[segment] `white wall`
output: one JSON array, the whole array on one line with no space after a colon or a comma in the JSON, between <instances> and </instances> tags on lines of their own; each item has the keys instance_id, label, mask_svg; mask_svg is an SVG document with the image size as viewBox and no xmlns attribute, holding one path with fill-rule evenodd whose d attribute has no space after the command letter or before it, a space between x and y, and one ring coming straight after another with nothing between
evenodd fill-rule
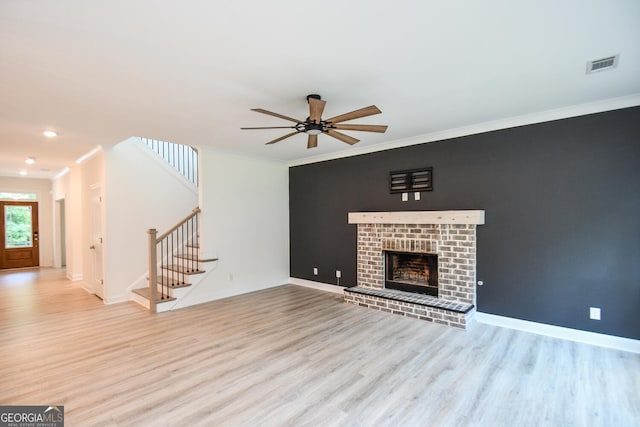
<instances>
[{"instance_id":1,"label":"white wall","mask_svg":"<svg viewBox=\"0 0 640 427\"><path fill-rule=\"evenodd\" d=\"M105 149L104 222L104 258L105 302L109 303L128 300L127 288L145 278L148 270L147 237L147 229L156 228L160 234L173 226L198 206L197 190L190 188L181 177L168 173L166 166L153 157L153 153L146 147L139 144L136 138L131 138L121 143Z\"/></svg>"},{"instance_id":2,"label":"white wall","mask_svg":"<svg viewBox=\"0 0 640 427\"><path fill-rule=\"evenodd\" d=\"M189 289L189 294L178 302L176 308L275 286L287 284L289 275L289 244L288 167L284 163L220 152L207 147L199 148L201 193L200 206L202 210L202 233L201 246L205 257L220 257L216 263L205 264L206 274L198 284Z\"/></svg>"},{"instance_id":3,"label":"white wall","mask_svg":"<svg viewBox=\"0 0 640 427\"><path fill-rule=\"evenodd\" d=\"M51 192L52 188L51 180L44 179L0 177L0 191L13 192L33 193L37 194L38 208L39 244L39 258L40 266L44 266L48 267L53 266L53 213Z\"/></svg>"},{"instance_id":4,"label":"white wall","mask_svg":"<svg viewBox=\"0 0 640 427\"><path fill-rule=\"evenodd\" d=\"M140 145L133 138L106 149L81 165L74 165L68 173L53 183L53 200L65 199L67 220L67 270L69 277L89 279L91 275L91 255L88 239L90 235L89 206L91 185L102 185L104 205L104 262L105 302L110 303L128 299L127 291L130 286L144 280L147 274L147 230L155 227L161 234L199 206L202 210L201 241L204 255L220 257L219 262L204 265L208 271L179 303L180 307L288 283L289 270L288 167L284 163L219 152L209 148L199 149L201 197L182 178L168 172L167 167L155 159L149 149Z\"/></svg>"}]
</instances>

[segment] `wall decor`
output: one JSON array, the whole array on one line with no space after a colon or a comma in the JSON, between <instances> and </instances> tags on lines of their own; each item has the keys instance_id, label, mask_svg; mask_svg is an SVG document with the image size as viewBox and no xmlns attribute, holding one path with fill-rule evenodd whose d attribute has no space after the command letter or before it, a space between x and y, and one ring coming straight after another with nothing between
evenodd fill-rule
<instances>
[{"instance_id":1,"label":"wall decor","mask_svg":"<svg viewBox=\"0 0 640 427\"><path fill-rule=\"evenodd\" d=\"M433 191L433 167L426 167L424 168L407 170L390 172L390 192L393 193L412 192Z\"/></svg>"}]
</instances>

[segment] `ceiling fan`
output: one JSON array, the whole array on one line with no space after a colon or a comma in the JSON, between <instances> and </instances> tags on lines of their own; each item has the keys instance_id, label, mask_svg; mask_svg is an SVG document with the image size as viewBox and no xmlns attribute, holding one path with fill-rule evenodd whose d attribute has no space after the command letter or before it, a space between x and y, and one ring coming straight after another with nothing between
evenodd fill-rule
<instances>
[{"instance_id":1,"label":"ceiling fan","mask_svg":"<svg viewBox=\"0 0 640 427\"><path fill-rule=\"evenodd\" d=\"M308 136L307 149L318 147L318 135L324 133L350 145L356 144L359 140L343 133L337 130L348 130L374 132L384 133L388 126L380 125L346 124L342 124L342 122L373 115L381 113L381 111L374 105L326 119L322 119L322 115L326 102L322 100L320 95L315 94L307 95L307 100L309 104L309 116L304 120L300 120L262 109L258 108L250 110L276 117L297 123L293 126L255 127L243 127L242 130L259 129L294 129L294 131L288 134L268 142L265 144L273 144L300 133L306 133Z\"/></svg>"}]
</instances>

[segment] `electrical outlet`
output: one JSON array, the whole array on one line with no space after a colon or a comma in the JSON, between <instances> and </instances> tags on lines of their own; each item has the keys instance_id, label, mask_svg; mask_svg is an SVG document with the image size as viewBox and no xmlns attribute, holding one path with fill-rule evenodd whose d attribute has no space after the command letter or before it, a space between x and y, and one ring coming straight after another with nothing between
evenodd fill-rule
<instances>
[{"instance_id":1,"label":"electrical outlet","mask_svg":"<svg viewBox=\"0 0 640 427\"><path fill-rule=\"evenodd\" d=\"M406 193L402 193L402 201L404 202L408 201L408 193L404 192Z\"/></svg>"},{"instance_id":2,"label":"electrical outlet","mask_svg":"<svg viewBox=\"0 0 640 427\"><path fill-rule=\"evenodd\" d=\"M414 199L415 201L419 201L420 199L420 192L415 192L414 195Z\"/></svg>"},{"instance_id":3,"label":"electrical outlet","mask_svg":"<svg viewBox=\"0 0 640 427\"><path fill-rule=\"evenodd\" d=\"M590 319L597 320L601 320L601 309L597 307L590 307Z\"/></svg>"},{"instance_id":4,"label":"electrical outlet","mask_svg":"<svg viewBox=\"0 0 640 427\"><path fill-rule=\"evenodd\" d=\"M314 275L318 275L318 268L313 268L313 273Z\"/></svg>"},{"instance_id":5,"label":"electrical outlet","mask_svg":"<svg viewBox=\"0 0 640 427\"><path fill-rule=\"evenodd\" d=\"M341 272L340 270L336 270L336 278L341 278Z\"/></svg>"}]
</instances>

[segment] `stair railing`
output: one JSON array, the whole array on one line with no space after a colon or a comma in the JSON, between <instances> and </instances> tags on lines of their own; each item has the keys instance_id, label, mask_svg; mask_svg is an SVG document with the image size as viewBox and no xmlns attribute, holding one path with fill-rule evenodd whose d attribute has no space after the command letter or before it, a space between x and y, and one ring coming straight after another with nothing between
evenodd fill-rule
<instances>
[{"instance_id":1,"label":"stair railing","mask_svg":"<svg viewBox=\"0 0 640 427\"><path fill-rule=\"evenodd\" d=\"M199 257L199 215L201 211L197 206L187 217L158 237L156 229L148 229L149 262L149 280L150 312L156 313L156 303L170 299L169 289L186 284L186 276L191 273L199 272L201 267Z\"/></svg>"},{"instance_id":2,"label":"stair railing","mask_svg":"<svg viewBox=\"0 0 640 427\"><path fill-rule=\"evenodd\" d=\"M140 141L145 144L166 161L171 166L175 169L190 182L198 188L198 152L194 147L180 144L140 137Z\"/></svg>"}]
</instances>

